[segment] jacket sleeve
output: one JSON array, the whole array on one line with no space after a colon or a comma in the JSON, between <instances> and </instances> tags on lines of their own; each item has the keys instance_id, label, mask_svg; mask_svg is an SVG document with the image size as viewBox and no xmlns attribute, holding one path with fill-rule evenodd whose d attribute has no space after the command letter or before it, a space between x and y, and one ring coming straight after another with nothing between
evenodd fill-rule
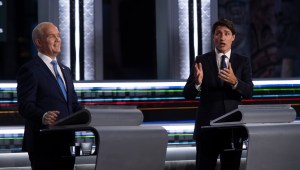
<instances>
[{"instance_id":1,"label":"jacket sleeve","mask_svg":"<svg viewBox=\"0 0 300 170\"><path fill-rule=\"evenodd\" d=\"M187 80L183 90L183 94L186 100L187 99L195 99L199 92L196 88L195 85L194 69L195 66L193 65L191 69L190 74ZM197 62L197 59L196 60Z\"/></svg>"},{"instance_id":2,"label":"jacket sleeve","mask_svg":"<svg viewBox=\"0 0 300 170\"><path fill-rule=\"evenodd\" d=\"M18 107L19 113L26 119L40 123L42 122L42 117L45 112L41 109L36 106L36 95L38 90L37 79L34 74L32 70L28 67L22 67L19 71L17 75L17 89Z\"/></svg>"},{"instance_id":3,"label":"jacket sleeve","mask_svg":"<svg viewBox=\"0 0 300 170\"><path fill-rule=\"evenodd\" d=\"M243 65L241 75L238 79L238 86L237 84L236 90L240 93L243 98L251 98L253 94L253 85L254 87L252 80L252 72L251 65L250 61L248 57L244 57L244 59L242 63Z\"/></svg>"}]
</instances>

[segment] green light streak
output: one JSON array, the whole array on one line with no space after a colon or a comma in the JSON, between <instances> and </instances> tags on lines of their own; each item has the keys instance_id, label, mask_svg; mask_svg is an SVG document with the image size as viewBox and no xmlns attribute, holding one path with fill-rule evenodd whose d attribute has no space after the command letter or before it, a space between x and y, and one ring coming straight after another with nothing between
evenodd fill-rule
<instances>
[{"instance_id":1,"label":"green light streak","mask_svg":"<svg viewBox=\"0 0 300 170\"><path fill-rule=\"evenodd\" d=\"M300 88L264 88L262 89L253 89L253 91L300 91Z\"/></svg>"},{"instance_id":2,"label":"green light streak","mask_svg":"<svg viewBox=\"0 0 300 170\"><path fill-rule=\"evenodd\" d=\"M23 140L23 137L17 137L15 138L0 138L0 140Z\"/></svg>"},{"instance_id":3,"label":"green light streak","mask_svg":"<svg viewBox=\"0 0 300 170\"><path fill-rule=\"evenodd\" d=\"M95 136L76 136L77 139L92 138L95 138Z\"/></svg>"}]
</instances>

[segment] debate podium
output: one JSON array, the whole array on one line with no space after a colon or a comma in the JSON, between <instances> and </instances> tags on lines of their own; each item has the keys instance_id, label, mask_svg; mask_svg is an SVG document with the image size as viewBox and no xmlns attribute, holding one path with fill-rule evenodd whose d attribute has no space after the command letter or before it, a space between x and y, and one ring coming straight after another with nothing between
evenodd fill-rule
<instances>
[{"instance_id":1,"label":"debate podium","mask_svg":"<svg viewBox=\"0 0 300 170\"><path fill-rule=\"evenodd\" d=\"M95 150L96 160L95 170L115 170L119 169L126 170L163 170L164 167L167 145L168 140L167 131L163 128L159 126L142 126L143 116L141 111L134 106L121 106L123 107L115 106L99 106L97 107L88 107L82 111L90 113L90 122L83 124L74 124L71 122L83 122L73 117L75 116L70 117L71 121L67 118L56 125L44 131L56 133L54 132L58 130L71 131L90 131L94 133L96 148ZM87 117L79 114L81 118L81 120Z\"/></svg>"},{"instance_id":2,"label":"debate podium","mask_svg":"<svg viewBox=\"0 0 300 170\"><path fill-rule=\"evenodd\" d=\"M216 128L227 129L236 131L243 130L247 132L247 145L246 170L295 170L300 168L300 146L299 148L300 140L300 123L295 121L296 113L294 109L289 104L280 104L278 105L275 104L271 105L241 105L236 109L210 122L211 125L203 128ZM238 138L240 136L234 136Z\"/></svg>"}]
</instances>

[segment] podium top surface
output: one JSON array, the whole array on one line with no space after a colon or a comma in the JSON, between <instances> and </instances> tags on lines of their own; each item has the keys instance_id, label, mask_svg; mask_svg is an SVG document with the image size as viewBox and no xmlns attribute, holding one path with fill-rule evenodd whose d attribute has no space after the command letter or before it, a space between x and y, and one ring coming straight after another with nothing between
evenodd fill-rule
<instances>
[{"instance_id":1,"label":"podium top surface","mask_svg":"<svg viewBox=\"0 0 300 170\"><path fill-rule=\"evenodd\" d=\"M82 109L68 116L57 121L54 125L55 126L73 125L89 125L89 124L91 121L91 115L88 109Z\"/></svg>"},{"instance_id":2,"label":"podium top surface","mask_svg":"<svg viewBox=\"0 0 300 170\"><path fill-rule=\"evenodd\" d=\"M288 104L272 104L268 105L239 105L238 108L222 116L211 121L210 125L231 124L235 124L256 123L288 123L293 122L296 118L296 111Z\"/></svg>"}]
</instances>

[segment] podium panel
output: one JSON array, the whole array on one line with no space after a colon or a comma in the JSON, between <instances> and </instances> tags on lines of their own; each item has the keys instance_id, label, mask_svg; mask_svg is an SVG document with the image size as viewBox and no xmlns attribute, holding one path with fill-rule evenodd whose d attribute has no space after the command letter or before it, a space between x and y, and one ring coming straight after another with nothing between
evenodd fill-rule
<instances>
[{"instance_id":1,"label":"podium panel","mask_svg":"<svg viewBox=\"0 0 300 170\"><path fill-rule=\"evenodd\" d=\"M246 170L294 170L299 169L300 165L300 160L299 162L300 154L300 149L299 145L300 143L300 123L287 123L279 124L248 124L244 125L248 131L249 139L246 164Z\"/></svg>"},{"instance_id":2,"label":"podium panel","mask_svg":"<svg viewBox=\"0 0 300 170\"><path fill-rule=\"evenodd\" d=\"M203 128L217 128L236 129L243 128L247 131L248 141L247 145L246 170L276 170L291 169L289 170L299 169L300 165L300 149L299 145L300 141L300 123L294 121L296 117L296 111L289 105L250 105L248 106L240 106L235 110L223 116L212 121L210 126Z\"/></svg>"},{"instance_id":3,"label":"podium panel","mask_svg":"<svg viewBox=\"0 0 300 170\"><path fill-rule=\"evenodd\" d=\"M99 140L100 145L97 157L96 170L111 170L115 169L130 170L163 170L165 161L166 151L168 139L166 130L161 127L155 126L140 126L136 127L130 126L98 126L94 128L96 128L100 137Z\"/></svg>"},{"instance_id":4,"label":"podium panel","mask_svg":"<svg viewBox=\"0 0 300 170\"><path fill-rule=\"evenodd\" d=\"M167 131L163 127L152 125L154 126L146 126L140 125L143 119L141 111L132 106L128 107L115 107L110 106L106 107L102 107L85 109L70 116L59 122L56 126L52 126L48 129L41 130L44 133L54 133L57 131L90 131L94 133L95 137L96 150L94 154L97 156L96 161L96 170L163 170L165 161L168 139ZM78 122L84 122L84 124L78 124ZM87 120L81 118L83 118L90 118Z\"/></svg>"}]
</instances>

